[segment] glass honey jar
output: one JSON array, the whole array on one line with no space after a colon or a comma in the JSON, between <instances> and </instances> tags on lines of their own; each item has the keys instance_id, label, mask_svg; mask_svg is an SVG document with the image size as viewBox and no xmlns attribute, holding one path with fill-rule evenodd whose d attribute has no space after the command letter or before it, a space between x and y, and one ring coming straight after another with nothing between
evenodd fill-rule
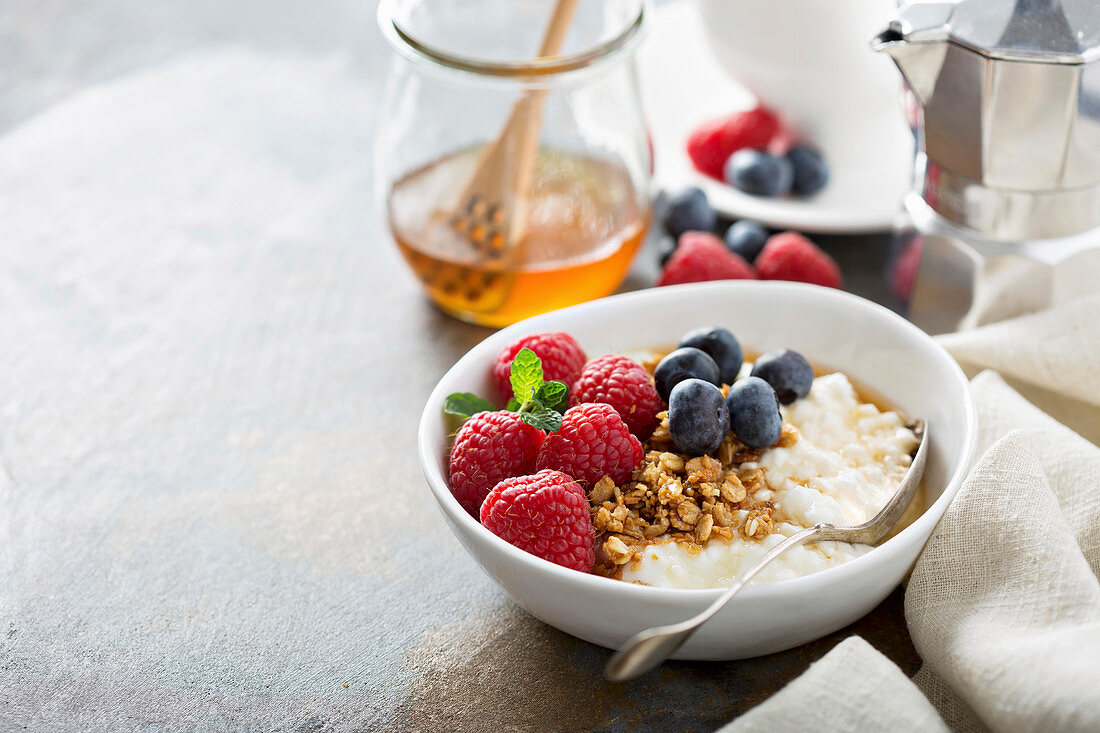
<instances>
[{"instance_id":1,"label":"glass honey jar","mask_svg":"<svg viewBox=\"0 0 1100 733\"><path fill-rule=\"evenodd\" d=\"M433 302L457 318L491 326L503 326L532 315L610 294L619 286L646 234L651 217L649 187L651 158L633 54L644 28L646 8L643 0L578 0L557 55L537 56L541 37L558 0L383 0L378 22L396 52L389 75L381 127L376 140L376 177L389 228L400 251ZM494 196L470 196L471 181L484 174L486 154L522 106L538 117L522 186L511 181L490 181ZM514 145L503 158L503 174L514 174L523 149ZM519 209L523 211L523 227L511 233L496 225Z\"/></svg>"}]
</instances>

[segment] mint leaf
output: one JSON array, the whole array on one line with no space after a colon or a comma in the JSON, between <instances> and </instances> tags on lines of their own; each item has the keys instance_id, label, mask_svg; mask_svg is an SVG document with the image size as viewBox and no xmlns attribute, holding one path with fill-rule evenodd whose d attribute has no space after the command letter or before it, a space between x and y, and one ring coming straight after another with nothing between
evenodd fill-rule
<instances>
[{"instance_id":1,"label":"mint leaf","mask_svg":"<svg viewBox=\"0 0 1100 733\"><path fill-rule=\"evenodd\" d=\"M543 381L543 373L540 359L531 349L523 348L517 353L512 362L510 370L510 380L513 392L518 402L523 404L533 397Z\"/></svg>"},{"instance_id":2,"label":"mint leaf","mask_svg":"<svg viewBox=\"0 0 1100 733\"><path fill-rule=\"evenodd\" d=\"M449 417L460 418L462 422L479 412L496 410L495 406L487 400L470 393L453 393L444 400L443 413Z\"/></svg>"},{"instance_id":3,"label":"mint leaf","mask_svg":"<svg viewBox=\"0 0 1100 733\"><path fill-rule=\"evenodd\" d=\"M562 416L567 404L568 388L564 383L557 381L544 382L541 361L537 355L529 349L524 348L517 353L511 364L510 381L514 394L505 408L518 413L523 421L539 429L551 432L557 431L561 427Z\"/></svg>"},{"instance_id":4,"label":"mint leaf","mask_svg":"<svg viewBox=\"0 0 1100 733\"><path fill-rule=\"evenodd\" d=\"M528 404L528 409L520 413L521 419L536 428L550 432L556 431L561 427L562 419L562 415L558 412L548 408L537 402L532 402Z\"/></svg>"},{"instance_id":5,"label":"mint leaf","mask_svg":"<svg viewBox=\"0 0 1100 733\"><path fill-rule=\"evenodd\" d=\"M549 381L544 383L536 390L535 398L546 407L552 410L563 413L567 407L568 388L565 384L559 381Z\"/></svg>"}]
</instances>

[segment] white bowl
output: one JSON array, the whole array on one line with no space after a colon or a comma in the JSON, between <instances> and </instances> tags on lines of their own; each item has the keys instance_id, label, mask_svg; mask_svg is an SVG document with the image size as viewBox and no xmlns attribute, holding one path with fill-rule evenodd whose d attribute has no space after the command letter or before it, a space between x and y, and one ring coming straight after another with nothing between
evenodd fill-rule
<instances>
[{"instance_id":1,"label":"white bowl","mask_svg":"<svg viewBox=\"0 0 1100 733\"><path fill-rule=\"evenodd\" d=\"M526 610L552 626L598 645L615 648L641 629L683 620L710 604L720 590L682 590L645 587L566 569L524 552L493 535L461 508L446 486L447 434L440 410L446 395L459 390L492 395L489 370L502 347L524 334L560 330L573 334L590 355L671 344L692 327L717 324L729 328L747 349L762 351L789 346L813 362L839 369L892 401L910 417L922 417L930 423L930 455L925 475L926 499L933 503L912 525L871 551L848 562L801 578L747 587L679 649L674 658L702 660L738 659L776 652L813 640L855 621L879 604L905 576L963 481L976 445L976 415L967 379L952 358L926 334L891 311L854 295L815 286L781 282L728 281L653 289L611 297L531 318L495 333L473 348L444 375L426 403L419 430L419 456L430 489L452 530L482 568Z\"/></svg>"}]
</instances>

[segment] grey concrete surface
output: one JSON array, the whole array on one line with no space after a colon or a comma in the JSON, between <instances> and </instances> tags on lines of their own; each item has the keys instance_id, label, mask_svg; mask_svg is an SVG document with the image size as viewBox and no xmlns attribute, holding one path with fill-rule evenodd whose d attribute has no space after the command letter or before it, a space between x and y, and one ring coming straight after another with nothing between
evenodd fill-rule
<instances>
[{"instance_id":1,"label":"grey concrete surface","mask_svg":"<svg viewBox=\"0 0 1100 733\"><path fill-rule=\"evenodd\" d=\"M8 0L0 15L0 730L286 730L710 730L769 695L852 630L767 659L725 664L672 664L633 686L608 686L598 674L609 653L547 627L519 610L468 558L430 503L416 464L414 434L421 406L438 376L488 331L451 320L427 306L388 238L373 204L371 151L386 51L374 25L373 2L183 2ZM896 594L855 628L909 672L917 665ZM864 292L878 292L881 240L860 238L831 242ZM652 279L652 255L643 252L629 287Z\"/></svg>"}]
</instances>

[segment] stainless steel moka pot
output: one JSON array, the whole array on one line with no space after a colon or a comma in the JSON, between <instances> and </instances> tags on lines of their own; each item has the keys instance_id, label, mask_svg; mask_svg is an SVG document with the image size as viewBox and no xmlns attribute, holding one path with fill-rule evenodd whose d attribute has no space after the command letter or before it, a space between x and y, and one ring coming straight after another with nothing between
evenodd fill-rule
<instances>
[{"instance_id":1,"label":"stainless steel moka pot","mask_svg":"<svg viewBox=\"0 0 1100 733\"><path fill-rule=\"evenodd\" d=\"M911 318L935 332L954 328L973 300L973 280L991 257L1054 259L1090 243L1100 244L1100 0L962 0L907 5L872 42L874 49L891 55L920 109L915 192L906 200L906 209L923 243L921 266L911 300ZM921 313L936 313L932 323L920 323Z\"/></svg>"}]
</instances>

